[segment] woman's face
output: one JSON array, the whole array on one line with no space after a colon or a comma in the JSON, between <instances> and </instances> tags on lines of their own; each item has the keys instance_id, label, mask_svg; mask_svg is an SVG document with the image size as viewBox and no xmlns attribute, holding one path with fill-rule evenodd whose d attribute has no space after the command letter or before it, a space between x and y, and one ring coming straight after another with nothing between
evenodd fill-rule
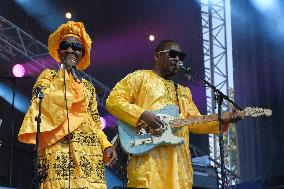
<instances>
[{"instance_id":1,"label":"woman's face","mask_svg":"<svg viewBox=\"0 0 284 189\"><path fill-rule=\"evenodd\" d=\"M60 59L62 63L69 67L70 66L74 64L75 65L76 65L80 62L84 55L84 51L82 43L79 39L73 36L67 36L63 38L59 46L58 53Z\"/></svg>"}]
</instances>

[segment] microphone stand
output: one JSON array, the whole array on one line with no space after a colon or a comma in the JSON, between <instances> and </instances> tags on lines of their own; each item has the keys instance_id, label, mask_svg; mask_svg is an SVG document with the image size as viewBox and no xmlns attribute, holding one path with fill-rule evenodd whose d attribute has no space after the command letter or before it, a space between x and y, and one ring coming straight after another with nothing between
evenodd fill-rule
<instances>
[{"instance_id":1,"label":"microphone stand","mask_svg":"<svg viewBox=\"0 0 284 189\"><path fill-rule=\"evenodd\" d=\"M12 186L12 180L13 170L12 172L13 168L13 147L14 141L13 143L14 139L14 124L15 108L15 95L16 85L16 81L15 79L11 79L13 91L12 102L11 108L12 112L11 129L11 138L10 155L10 171L9 175L10 179L9 178L10 182L10 186Z\"/></svg>"},{"instance_id":2,"label":"microphone stand","mask_svg":"<svg viewBox=\"0 0 284 189\"><path fill-rule=\"evenodd\" d=\"M12 187L13 183L13 178L12 180L13 172L13 159L14 137L14 128L15 120L14 122L15 110L15 106L16 88L16 80L19 79L31 79L33 78L25 77L21 77L23 78L17 77L13 77L9 75L7 76L0 76L0 79L5 81L6 80L10 80L12 84L12 95L11 112L11 136L10 153L10 157L9 168L10 166L9 175L9 186Z\"/></svg>"},{"instance_id":3,"label":"microphone stand","mask_svg":"<svg viewBox=\"0 0 284 189\"><path fill-rule=\"evenodd\" d=\"M220 162L221 169L221 173L222 189L224 189L225 185L225 172L224 153L224 145L223 136L222 129L223 131L222 114L222 104L224 99L234 105L237 109L242 110L239 106L226 95L223 93L213 85L206 80L204 79L200 76L197 73L193 72L191 68L185 68L187 67L183 66L183 63L179 63L179 68L183 70L187 79L191 74L193 75L202 81L213 90L214 94L215 97L213 98L217 101L218 107L218 116L219 132L218 137L219 135L219 142L220 154L221 164Z\"/></svg>"},{"instance_id":4,"label":"microphone stand","mask_svg":"<svg viewBox=\"0 0 284 189\"><path fill-rule=\"evenodd\" d=\"M37 189L41 188L40 187L40 182L43 176L39 169L38 156L38 149L40 137L40 133L41 115L41 108L42 100L44 96L44 95L40 88L37 89L37 94L36 94L39 99L39 111L38 116L35 117L35 121L37 122L37 129L36 138L35 151L34 149L35 154L34 165L33 164L34 169L33 172L34 176L32 184L32 188Z\"/></svg>"}]
</instances>

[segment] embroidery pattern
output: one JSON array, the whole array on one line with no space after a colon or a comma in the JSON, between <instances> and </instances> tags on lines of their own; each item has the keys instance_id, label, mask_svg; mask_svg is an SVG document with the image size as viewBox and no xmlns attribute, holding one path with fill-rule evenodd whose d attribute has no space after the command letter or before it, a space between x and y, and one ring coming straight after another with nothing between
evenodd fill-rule
<instances>
[{"instance_id":1,"label":"embroidery pattern","mask_svg":"<svg viewBox=\"0 0 284 189\"><path fill-rule=\"evenodd\" d=\"M86 157L82 156L80 158L80 163L79 165L81 169L84 173L86 176L86 177L90 177L93 173L93 168L90 162Z\"/></svg>"},{"instance_id":2,"label":"embroidery pattern","mask_svg":"<svg viewBox=\"0 0 284 189\"><path fill-rule=\"evenodd\" d=\"M75 168L75 164L74 160L72 156L71 155L69 159L69 157L68 153L58 153L60 154L56 155L55 162L53 165L53 168L55 171L56 176L65 179L63 180L67 180L69 175L69 164L70 166L70 174L71 176L74 172Z\"/></svg>"},{"instance_id":3,"label":"embroidery pattern","mask_svg":"<svg viewBox=\"0 0 284 189\"><path fill-rule=\"evenodd\" d=\"M86 118L78 128L68 135L64 137L55 144L47 148L40 152L39 161L39 167L41 171L45 176L42 180L42 184L48 184L54 182L59 182L59 183L68 181L69 177L69 165L70 169L71 182L80 182L81 178L88 182L85 186L75 187L70 187L73 189L89 189L98 184L106 184L104 172L103 156L100 141L97 133L93 128L100 125L100 121L97 107L95 90L91 83L83 79L84 91L84 97L86 98L88 114L92 116L93 122ZM46 77L55 79L59 74L59 71L49 70L44 77ZM71 145L71 155L69 159L68 146ZM67 189L66 186L60 189ZM34 89L33 94L37 91ZM47 88L43 86L43 90Z\"/></svg>"}]
</instances>

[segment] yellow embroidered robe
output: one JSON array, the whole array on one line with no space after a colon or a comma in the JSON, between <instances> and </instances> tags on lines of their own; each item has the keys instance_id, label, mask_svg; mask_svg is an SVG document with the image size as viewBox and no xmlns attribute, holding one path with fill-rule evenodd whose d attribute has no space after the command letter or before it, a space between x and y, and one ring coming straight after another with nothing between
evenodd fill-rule
<instances>
[{"instance_id":1,"label":"yellow embroidered robe","mask_svg":"<svg viewBox=\"0 0 284 189\"><path fill-rule=\"evenodd\" d=\"M57 71L47 69L41 73L35 84L31 104L26 114L19 132L18 139L19 141L30 144L35 144L36 136L36 123L35 118L38 114L39 99L35 95L35 90L38 86L42 89L44 96L42 103L42 110L40 130L39 156L40 168L41 172L46 176L41 183L41 188L46 189L62 189L68 188L69 176L69 171L68 166L70 161L71 184L70 188L74 189L81 188L91 189L96 188L107 189L104 172L103 151L108 147L112 146L101 129L101 123L98 115L95 89L88 81L84 80L80 83L75 82L73 78L66 73L66 94L69 122L70 137L68 137L68 125L64 91L64 72L62 69ZM70 149L71 155L69 160L69 148L68 141L70 138Z\"/></svg>"},{"instance_id":2,"label":"yellow embroidered robe","mask_svg":"<svg viewBox=\"0 0 284 189\"><path fill-rule=\"evenodd\" d=\"M199 124L194 126L184 127L176 132L175 135L182 137L185 142L184 144L176 147L162 146L156 148L145 155L137 156L132 156L128 164L128 186L155 189L192 189L192 173L191 158L189 148L189 132L202 134L209 133L218 133L218 122L211 122L206 124ZM106 105L108 110L119 119L122 120L135 127L138 119L145 110L156 110L171 104L178 105L176 95L174 84L171 80L166 80L157 75L156 73L150 70L139 70L128 75L116 85L108 97ZM192 100L192 96L189 88L178 85L178 91L180 111L180 118L186 118L199 116L200 114L196 106Z\"/></svg>"}]
</instances>

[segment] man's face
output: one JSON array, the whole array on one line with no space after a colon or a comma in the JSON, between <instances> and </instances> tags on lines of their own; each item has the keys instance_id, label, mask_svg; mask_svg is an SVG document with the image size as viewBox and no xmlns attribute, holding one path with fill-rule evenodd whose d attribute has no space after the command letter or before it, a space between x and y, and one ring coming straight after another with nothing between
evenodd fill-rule
<instances>
[{"instance_id":1,"label":"man's face","mask_svg":"<svg viewBox=\"0 0 284 189\"><path fill-rule=\"evenodd\" d=\"M158 64L157 63L157 68L164 78L168 79L172 77L177 74L179 69L177 65L177 62L180 60L178 55L174 56L173 57L169 50L173 50L179 52L181 51L179 45L174 43L171 43L167 44L164 50L156 53L155 58L155 59Z\"/></svg>"},{"instance_id":2,"label":"man's face","mask_svg":"<svg viewBox=\"0 0 284 189\"><path fill-rule=\"evenodd\" d=\"M77 65L81 60L83 56L83 51L84 51L82 43L78 38L71 36L67 36L63 38L59 46L58 53L60 59L62 63L66 60L71 57L73 57L75 61L75 65Z\"/></svg>"}]
</instances>

